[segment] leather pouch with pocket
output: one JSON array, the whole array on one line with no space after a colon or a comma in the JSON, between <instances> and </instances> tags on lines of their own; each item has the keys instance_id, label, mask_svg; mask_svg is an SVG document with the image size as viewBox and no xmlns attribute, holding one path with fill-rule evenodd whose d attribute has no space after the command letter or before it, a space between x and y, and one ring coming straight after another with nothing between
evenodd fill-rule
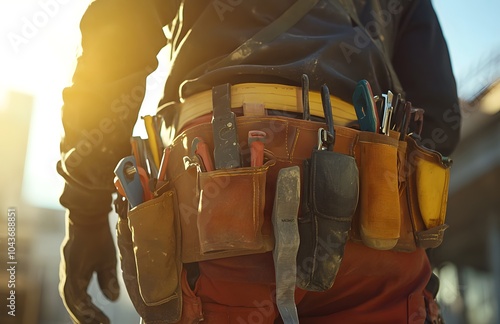
<instances>
[{"instance_id":1,"label":"leather pouch with pocket","mask_svg":"<svg viewBox=\"0 0 500 324\"><path fill-rule=\"evenodd\" d=\"M343 257L345 245L351 225L352 217L356 209L359 191L358 184L358 171L354 157L330 151L314 150L310 159L305 160L303 173L304 177L302 208L298 223L300 238L300 244L297 259L297 286L303 289L311 291L323 291L328 289L332 286Z\"/></svg>"},{"instance_id":2,"label":"leather pouch with pocket","mask_svg":"<svg viewBox=\"0 0 500 324\"><path fill-rule=\"evenodd\" d=\"M448 227L445 222L451 162L452 161L444 157L438 152L421 146L418 141L410 136L406 136L406 141L408 145L407 152L407 198L410 216L414 230L415 238L417 246L423 248L433 248L439 246L442 242L445 229Z\"/></svg>"},{"instance_id":3,"label":"leather pouch with pocket","mask_svg":"<svg viewBox=\"0 0 500 324\"><path fill-rule=\"evenodd\" d=\"M360 196L356 222L360 238L366 246L381 250L389 250L395 247L400 237L401 223L401 214L399 188L398 145L398 139L390 136L368 132L359 132L358 141L356 148L356 157L358 164L360 176Z\"/></svg>"},{"instance_id":4,"label":"leather pouch with pocket","mask_svg":"<svg viewBox=\"0 0 500 324\"><path fill-rule=\"evenodd\" d=\"M180 283L180 275L182 268L179 237L180 230L176 214L176 207L175 196L172 190L164 193L159 197L148 201L137 206L128 212L128 224L121 218L118 224L118 241L120 248L123 273L128 292L136 309L145 322L166 323L174 323L178 321L181 315L182 295Z\"/></svg>"},{"instance_id":5,"label":"leather pouch with pocket","mask_svg":"<svg viewBox=\"0 0 500 324\"><path fill-rule=\"evenodd\" d=\"M228 251L253 251L261 249L265 243L261 231L264 219L266 176L269 167L274 164L275 160L270 160L260 167L246 167L230 169L224 169L206 172L198 172L198 185L199 199L197 223L200 245L200 253L207 254Z\"/></svg>"}]
</instances>

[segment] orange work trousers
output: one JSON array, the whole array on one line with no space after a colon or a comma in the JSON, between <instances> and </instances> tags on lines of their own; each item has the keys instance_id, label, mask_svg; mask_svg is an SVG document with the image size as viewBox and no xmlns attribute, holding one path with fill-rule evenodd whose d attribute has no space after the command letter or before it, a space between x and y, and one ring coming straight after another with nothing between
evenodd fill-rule
<instances>
[{"instance_id":1,"label":"orange work trousers","mask_svg":"<svg viewBox=\"0 0 500 324\"><path fill-rule=\"evenodd\" d=\"M334 323L424 323L426 316L426 304L425 297L429 298L429 294L424 291L431 274L431 268L425 252L423 248L411 253L375 250L359 244L348 241L345 248L344 258L332 288L324 292L310 292L296 288L295 299L301 324ZM283 323L275 303L275 285L272 253L265 253L199 262L199 276L193 290L186 283L186 273L183 274L183 314L181 323L196 323L201 320L208 324L241 324L245 323L254 324Z\"/></svg>"}]
</instances>

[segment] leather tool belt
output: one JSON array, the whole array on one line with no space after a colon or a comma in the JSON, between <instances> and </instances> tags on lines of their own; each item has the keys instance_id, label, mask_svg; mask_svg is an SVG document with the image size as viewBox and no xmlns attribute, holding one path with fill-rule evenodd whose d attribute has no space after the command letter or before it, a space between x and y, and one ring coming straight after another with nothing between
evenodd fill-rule
<instances>
[{"instance_id":1,"label":"leather tool belt","mask_svg":"<svg viewBox=\"0 0 500 324\"><path fill-rule=\"evenodd\" d=\"M170 150L166 172L166 181L157 181L153 198L129 210L126 217L121 217L118 225L119 233L130 228L132 234L125 243L131 245L131 249L122 248L122 269L137 281L135 294L140 296L136 310L162 306L168 313L160 316L168 323L179 320L181 305L181 286L180 282L182 263L267 252L273 250L275 244L271 218L279 169L296 166L304 173L304 162L311 158L311 150L318 145L318 131L325 127L325 123L280 116L236 116L238 139L246 139L250 131L261 131L267 134L262 166L249 166L251 148L245 140L239 143L242 161L241 167L208 171L202 169L199 162L192 158L191 144L196 137L201 137L212 153L214 146L212 123L202 123L191 127L178 134L169 146ZM328 224L338 224L347 231L349 239L377 249L411 252L418 248L437 247L442 241L444 232L450 165L438 152L422 147L416 138L409 135L400 140L400 133L393 131L386 135L335 125L335 139L334 152L354 158L359 174L359 198L353 215ZM330 193L308 190L311 201L323 201ZM119 236L119 242L126 239ZM344 253L342 244L340 256Z\"/></svg>"},{"instance_id":2,"label":"leather tool belt","mask_svg":"<svg viewBox=\"0 0 500 324\"><path fill-rule=\"evenodd\" d=\"M284 117L237 117L239 136L244 139L249 130L262 130L271 136L266 145L266 163L260 167L244 167L236 169L201 172L196 165L185 161L189 153L189 144L196 136L203 136L209 147L213 147L211 125L207 123L194 126L180 134L172 144L167 173L168 186L176 195L178 202L177 211L182 234L182 262L190 262L273 250L274 244L270 219L274 197L276 176L280 168L296 165L302 167L303 161L311 156L311 148L317 144L318 128L324 127L323 123L306 121ZM351 240L362 242L360 216L368 213L370 220L376 222L378 213L395 213L398 224L395 244L388 249L399 251L413 251L418 247L425 248L436 247L441 243L446 225L444 224L448 189L449 165L443 164L441 154L418 145L417 141L409 136L400 142L398 132L392 132L390 136L361 131L341 126L335 126L336 136L335 151L355 157L360 174L360 195L350 232ZM212 239L227 232L234 233L233 223L237 223L243 232L224 239L226 247L221 246ZM249 154L249 147L241 143L243 155ZM212 196L204 207L203 195ZM226 220L214 220L219 215L225 215ZM206 233L207 228L221 233ZM379 229L390 224L378 224ZM214 224L205 223L213 218ZM211 239L206 238L213 234L217 234Z\"/></svg>"}]
</instances>

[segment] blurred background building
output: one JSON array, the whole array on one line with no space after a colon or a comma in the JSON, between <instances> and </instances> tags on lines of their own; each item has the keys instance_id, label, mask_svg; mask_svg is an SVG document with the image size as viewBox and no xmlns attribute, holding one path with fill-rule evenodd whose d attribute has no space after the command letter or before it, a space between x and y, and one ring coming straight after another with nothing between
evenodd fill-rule
<instances>
[{"instance_id":1,"label":"blurred background building","mask_svg":"<svg viewBox=\"0 0 500 324\"><path fill-rule=\"evenodd\" d=\"M16 275L16 318L7 317L4 305L0 305L0 323L33 324L61 324L71 323L58 294L59 247L64 237L64 212L57 202L62 188L62 180L55 172L61 128L59 112L62 105L61 90L70 83L79 44L78 23L89 1L45 0L6 0L0 2L0 158L0 264L5 265L7 256L6 225L8 208L15 207L17 212L16 247L17 270ZM454 155L447 220L450 227L446 232L444 243L431 253L431 259L441 280L439 297L447 324L489 324L500 323L500 61L500 27L495 16L500 10L499 0L478 0L474 3L463 0L433 0L447 39L457 80L463 115L462 140ZM100 293L94 280L90 290L93 300L111 319L113 323L138 323L138 318L124 289L118 302L111 303ZM148 91L141 115L153 112L162 87L158 86L168 69L162 62L160 53L160 67L148 81ZM6 271L0 271L0 300L7 298ZM26 36L26 25L45 14L47 21L39 21L30 34ZM24 36L24 41L16 45L11 42L13 35ZM145 133L140 127L136 131L138 136ZM116 215L111 215L111 225L116 219ZM49 2L53 4L50 11L47 6Z\"/></svg>"},{"instance_id":2,"label":"blurred background building","mask_svg":"<svg viewBox=\"0 0 500 324\"><path fill-rule=\"evenodd\" d=\"M4 99L0 107L0 146L2 150L2 158L0 176L0 209L2 213L0 220L0 263L3 269L0 273L0 298L2 302L0 314L0 324L59 324L71 322L58 294L60 252L59 247L64 237L64 212L61 208L51 207L50 202L37 204L37 195L43 196L44 184L39 182L35 190L26 187L35 185L26 176L37 177L41 182L46 175L55 172L55 164L45 156L29 156L34 150L28 150L30 135L33 128L32 121L34 96L14 91L9 91L3 94ZM110 303L98 289L95 280L89 290L95 303L108 314L114 323L139 323L139 318L130 302L124 289L117 303ZM8 208L16 208L15 240L15 301L15 317L8 315L6 305L12 289L8 287L10 273L4 270L8 268L7 219ZM26 169L28 159L35 169L27 171ZM116 215L111 215L111 224L116 223ZM47 184L47 189L56 192L51 184ZM58 201L52 201L53 206ZM36 173L42 174L39 178Z\"/></svg>"},{"instance_id":3,"label":"blurred background building","mask_svg":"<svg viewBox=\"0 0 500 324\"><path fill-rule=\"evenodd\" d=\"M447 214L447 222L450 226L445 235L445 239L442 245L431 253L432 259L441 280L441 288L439 296L448 323L456 324L471 323L477 324L500 323L500 146L500 51L474 67L473 76L479 92L469 98L462 98L461 107L463 115L461 141L453 155L454 162L450 182L449 204Z\"/></svg>"}]
</instances>

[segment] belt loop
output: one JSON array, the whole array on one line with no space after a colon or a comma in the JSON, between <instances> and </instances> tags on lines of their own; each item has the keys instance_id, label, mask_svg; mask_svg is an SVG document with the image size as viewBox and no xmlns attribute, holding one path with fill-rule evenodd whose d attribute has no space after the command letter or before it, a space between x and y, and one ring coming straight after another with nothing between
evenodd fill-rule
<instances>
[{"instance_id":1,"label":"belt loop","mask_svg":"<svg viewBox=\"0 0 500 324\"><path fill-rule=\"evenodd\" d=\"M264 103L257 103L251 102L253 103L248 103L244 102L243 105L243 112L244 116L255 117L259 117L266 116L266 112Z\"/></svg>"}]
</instances>

